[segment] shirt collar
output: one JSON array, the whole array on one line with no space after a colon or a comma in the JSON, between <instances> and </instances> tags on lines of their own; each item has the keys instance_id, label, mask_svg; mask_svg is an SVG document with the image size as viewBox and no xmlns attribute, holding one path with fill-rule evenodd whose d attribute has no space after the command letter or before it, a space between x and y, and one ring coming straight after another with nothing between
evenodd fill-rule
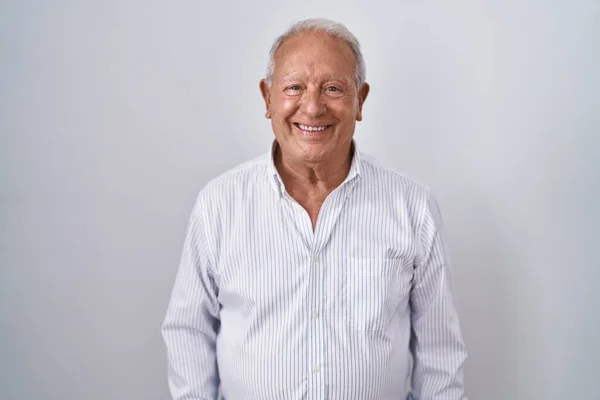
<instances>
[{"instance_id":1,"label":"shirt collar","mask_svg":"<svg viewBox=\"0 0 600 400\"><path fill-rule=\"evenodd\" d=\"M270 152L268 156L268 174L272 185L279 194L281 196L284 192L284 185L280 175L275 166L274 155L278 147L278 143L275 139L271 146ZM351 147L353 154L349 172L342 184L343 185L349 182L353 181L361 175L361 156L355 141L353 138Z\"/></svg>"}]
</instances>

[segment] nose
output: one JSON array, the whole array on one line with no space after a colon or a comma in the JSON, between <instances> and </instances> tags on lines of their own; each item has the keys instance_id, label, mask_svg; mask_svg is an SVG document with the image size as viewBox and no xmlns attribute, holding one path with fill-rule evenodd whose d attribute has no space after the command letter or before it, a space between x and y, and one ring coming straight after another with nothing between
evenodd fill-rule
<instances>
[{"instance_id":1,"label":"nose","mask_svg":"<svg viewBox=\"0 0 600 400\"><path fill-rule=\"evenodd\" d=\"M310 88L312 89L307 89L303 95L301 107L301 111L305 114L310 117L316 117L321 115L325 113L326 107L323 101L322 95L321 91L317 88Z\"/></svg>"}]
</instances>

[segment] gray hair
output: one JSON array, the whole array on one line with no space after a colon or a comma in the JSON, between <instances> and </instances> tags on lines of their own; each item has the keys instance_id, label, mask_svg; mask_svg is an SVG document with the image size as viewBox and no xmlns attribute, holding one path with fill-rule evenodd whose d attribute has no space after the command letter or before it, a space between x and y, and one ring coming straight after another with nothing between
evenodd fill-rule
<instances>
[{"instance_id":1,"label":"gray hair","mask_svg":"<svg viewBox=\"0 0 600 400\"><path fill-rule=\"evenodd\" d=\"M278 50L285 41L295 36L308 32L322 32L341 40L351 48L356 60L356 83L358 88L366 81L366 68L359 42L355 36L342 24L326 19L307 19L294 24L283 34L277 38L270 49L266 75L265 79L270 85L274 72L275 56Z\"/></svg>"}]
</instances>

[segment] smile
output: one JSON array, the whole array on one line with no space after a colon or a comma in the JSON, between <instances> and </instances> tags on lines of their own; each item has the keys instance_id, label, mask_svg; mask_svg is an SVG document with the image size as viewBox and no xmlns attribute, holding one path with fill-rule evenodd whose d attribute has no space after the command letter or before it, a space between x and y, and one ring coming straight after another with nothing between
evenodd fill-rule
<instances>
[{"instance_id":1,"label":"smile","mask_svg":"<svg viewBox=\"0 0 600 400\"><path fill-rule=\"evenodd\" d=\"M308 133L319 133L324 131L328 128L332 126L333 125L326 125L314 126L306 125L298 123L293 124L303 132Z\"/></svg>"}]
</instances>

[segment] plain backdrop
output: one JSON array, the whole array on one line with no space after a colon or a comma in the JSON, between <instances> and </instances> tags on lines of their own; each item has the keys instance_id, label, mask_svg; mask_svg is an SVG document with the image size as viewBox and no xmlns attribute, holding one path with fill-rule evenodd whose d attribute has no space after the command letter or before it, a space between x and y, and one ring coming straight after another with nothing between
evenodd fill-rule
<instances>
[{"instance_id":1,"label":"plain backdrop","mask_svg":"<svg viewBox=\"0 0 600 400\"><path fill-rule=\"evenodd\" d=\"M159 333L182 247L186 224L196 195L209 179L248 159L267 152L273 137L258 88L271 42L293 22L308 17L325 17L340 21L356 34L363 46L371 92L355 137L361 149L431 187L441 205L452 260L462 324L470 355L466 369L467 394L471 400L510 400L599 399L600 353L599 173L600 165L600 1L561 1L471 0L443 1L211 1L13 1L0 1L0 398L5 400L37 399L84 400L168 399L165 350Z\"/></svg>"}]
</instances>

